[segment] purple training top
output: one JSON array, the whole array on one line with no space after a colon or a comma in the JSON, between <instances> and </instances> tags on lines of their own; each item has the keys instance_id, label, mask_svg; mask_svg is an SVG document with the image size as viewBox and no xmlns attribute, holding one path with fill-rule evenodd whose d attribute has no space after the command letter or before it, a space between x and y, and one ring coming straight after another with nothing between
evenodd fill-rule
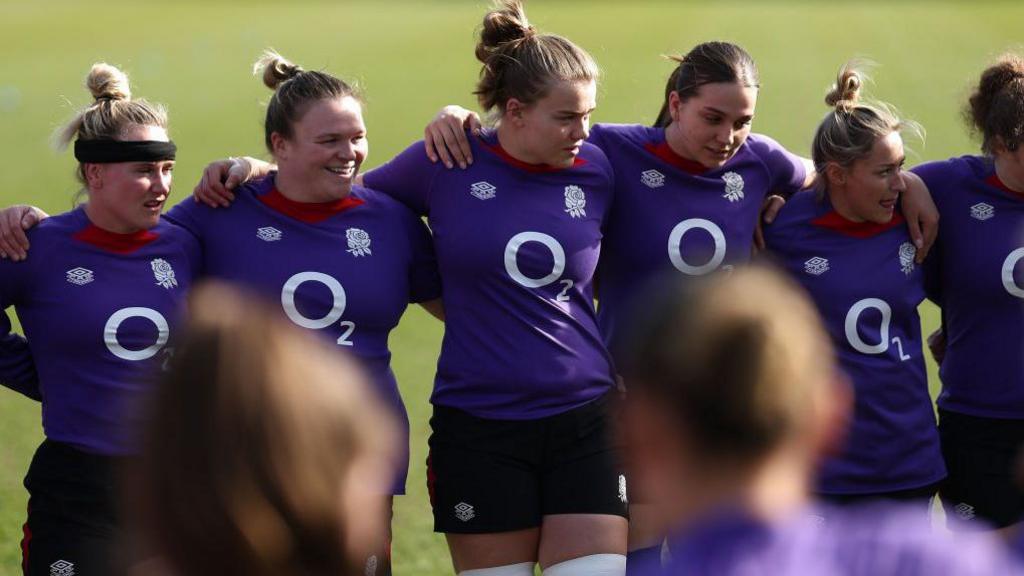
<instances>
[{"instance_id":1,"label":"purple training top","mask_svg":"<svg viewBox=\"0 0 1024 576\"><path fill-rule=\"evenodd\" d=\"M7 314L2 314L0 318L0 373L0 384L35 400L41 400L41 393L39 389L38 376L27 340L20 335L11 332L12 326Z\"/></svg>"},{"instance_id":2,"label":"purple training top","mask_svg":"<svg viewBox=\"0 0 1024 576\"><path fill-rule=\"evenodd\" d=\"M635 125L598 124L593 127L588 141L600 147L608 157L615 174L615 198L608 220L598 281L599 301L598 318L606 343L611 343L619 318L628 313L631 300L651 278L666 272L677 271L687 275L704 275L717 269L747 262L751 256L755 226L763 203L770 192L777 192L788 196L800 190L806 176L802 160L768 137L752 134L724 166L711 170L677 155L667 144L664 129Z\"/></svg>"},{"instance_id":3,"label":"purple training top","mask_svg":"<svg viewBox=\"0 0 1024 576\"><path fill-rule=\"evenodd\" d=\"M863 507L846 507L839 509L808 508L773 523L756 519L741 511L726 511L668 538L668 557L664 567L648 566L639 571L639 576L964 576L1020 575L1022 569L989 533L942 534L933 532L929 519L916 508L870 505Z\"/></svg>"},{"instance_id":4,"label":"purple training top","mask_svg":"<svg viewBox=\"0 0 1024 576\"><path fill-rule=\"evenodd\" d=\"M833 341L841 367L851 379L855 394L854 418L842 453L824 463L818 487L825 494L867 494L918 488L941 480L946 473L939 447L939 440L927 384L917 306L924 300L924 271L913 262L916 251L898 212L889 224L852 223L833 211L827 199L819 201L815 191L803 191L790 198L773 225L765 229L767 244L780 263L809 293L820 312Z\"/></svg>"},{"instance_id":5,"label":"purple training top","mask_svg":"<svg viewBox=\"0 0 1024 576\"><path fill-rule=\"evenodd\" d=\"M199 267L198 245L186 232L163 221L150 230L127 235L109 233L91 224L83 207L47 219L28 232L32 247L26 262L0 261L0 307L14 306L26 335L38 374L42 403L43 426L46 437L91 453L106 455L127 455L137 452L137 410L152 382L148 374L163 365L173 352L167 344L178 319L179 307ZM4 314L5 329L11 328Z\"/></svg>"},{"instance_id":6,"label":"purple training top","mask_svg":"<svg viewBox=\"0 0 1024 576\"><path fill-rule=\"evenodd\" d=\"M1009 190L996 176L991 160L980 157L966 156L946 161L929 163L913 168L929 188L942 216L940 234L928 262L928 295L941 306L946 340L946 355L939 371L943 386L937 405L949 411L990 418L1024 418L1024 255L1024 196Z\"/></svg>"},{"instance_id":7,"label":"purple training top","mask_svg":"<svg viewBox=\"0 0 1024 576\"><path fill-rule=\"evenodd\" d=\"M603 225L611 202L613 174L602 151L585 142L573 168L561 169L525 164L512 158L499 145L494 131L470 139L475 163L465 170L450 170L429 160L418 142L388 163L364 176L367 184L399 199L419 214L429 215L444 289L446 326L432 400L434 404L459 408L479 417L495 419L535 419L563 412L602 396L612 385L612 367L597 327L593 302L592 278L599 256Z\"/></svg>"},{"instance_id":8,"label":"purple training top","mask_svg":"<svg viewBox=\"0 0 1024 576\"><path fill-rule=\"evenodd\" d=\"M440 297L440 289L429 234L423 222L398 202L373 190L356 186L347 198L326 204L297 203L286 198L274 186L275 174L240 187L230 209L214 209L187 198L169 211L166 217L193 233L202 245L205 274L247 287L281 304L287 318L357 356L369 372L383 400L393 407L404 428L405 459L394 493L403 494L408 465L408 419L390 363L389 335L410 302L422 302Z\"/></svg>"}]
</instances>

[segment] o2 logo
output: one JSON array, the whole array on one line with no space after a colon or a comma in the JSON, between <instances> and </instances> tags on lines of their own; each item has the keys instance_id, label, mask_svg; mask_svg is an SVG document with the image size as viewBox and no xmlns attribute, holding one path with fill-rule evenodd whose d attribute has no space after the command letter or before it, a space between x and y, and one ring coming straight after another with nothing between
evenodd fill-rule
<instances>
[{"instance_id":1,"label":"o2 logo","mask_svg":"<svg viewBox=\"0 0 1024 576\"><path fill-rule=\"evenodd\" d=\"M1015 282L1014 275L1014 271L1017 264L1024 256L1024 246L1011 252L1004 261L1001 270L1001 278L1003 286L1009 294L1015 297L1024 299L1024 289Z\"/></svg>"},{"instance_id":2,"label":"o2 logo","mask_svg":"<svg viewBox=\"0 0 1024 576\"><path fill-rule=\"evenodd\" d=\"M896 344L900 361L906 361L912 357L904 353L901 339L897 337L889 338L892 313L890 305L882 299L876 298L866 298L855 303L847 313L844 326L846 338L852 347L859 352L870 355L882 354L888 351L890 344ZM881 323L879 331L880 337L878 343L868 343L863 340L857 330L860 317L868 309L874 309L881 313Z\"/></svg>"},{"instance_id":3,"label":"o2 logo","mask_svg":"<svg viewBox=\"0 0 1024 576\"><path fill-rule=\"evenodd\" d=\"M549 235L540 232L526 231L515 235L507 242L504 254L504 263L507 274L520 285L529 288L540 288L558 281L563 287L554 300L561 302L566 302L570 300L568 292L575 283L570 279L560 279L565 269L566 261L564 249L556 239ZM531 278L522 273L518 265L518 253L521 247L528 242L536 242L542 244L551 252L553 259L553 267L550 273L540 278Z\"/></svg>"},{"instance_id":4,"label":"o2 logo","mask_svg":"<svg viewBox=\"0 0 1024 576\"><path fill-rule=\"evenodd\" d=\"M673 228L668 237L668 256L674 267L685 274L696 276L709 274L718 268L722 263L726 255L727 247L726 239L723 232L719 226L708 220L700 218L694 218L682 221ZM691 231L703 231L708 234L714 242L715 248L714 252L709 260L702 264L692 264L684 260L681 251L684 236Z\"/></svg>"},{"instance_id":5,"label":"o2 logo","mask_svg":"<svg viewBox=\"0 0 1024 576\"><path fill-rule=\"evenodd\" d=\"M336 342L340 346L353 346L353 342L349 338L357 327L353 321L339 321L344 314L347 302L345 290L335 278L323 273L309 271L295 274L286 281L281 291L281 300L283 308L288 318L295 324L301 327L313 330L318 330L326 328L338 322L343 331ZM303 315L297 308L295 304L295 293L301 285L308 282L314 282L324 286L332 293L332 308L323 316L319 318L310 318Z\"/></svg>"},{"instance_id":6,"label":"o2 logo","mask_svg":"<svg viewBox=\"0 0 1024 576\"><path fill-rule=\"evenodd\" d=\"M104 342L108 350L116 357L129 361L141 361L150 359L158 354L168 342L170 332L168 322L162 314L154 309L143 307L128 307L116 311L107 321L104 327L103 336ZM122 323L130 318L143 318L150 321L157 329L157 340L151 345L139 350L131 350L123 346L118 339L117 333ZM165 350L165 357L162 366L166 371L168 362L174 351L169 348Z\"/></svg>"}]
</instances>

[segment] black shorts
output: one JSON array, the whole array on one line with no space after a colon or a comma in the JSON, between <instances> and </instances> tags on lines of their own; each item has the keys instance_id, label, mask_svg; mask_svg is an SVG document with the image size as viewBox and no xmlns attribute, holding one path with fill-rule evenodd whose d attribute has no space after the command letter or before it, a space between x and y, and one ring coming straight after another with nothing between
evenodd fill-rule
<instances>
[{"instance_id":1,"label":"black shorts","mask_svg":"<svg viewBox=\"0 0 1024 576\"><path fill-rule=\"evenodd\" d=\"M980 520L997 528L1005 527L1020 521L1024 512L1024 493L1017 482L1015 473L1021 446L1024 442L1024 420L984 418L939 409L939 430L943 455L949 475L940 488L940 495L947 516L965 521ZM950 523L955 530L957 523Z\"/></svg>"},{"instance_id":2,"label":"black shorts","mask_svg":"<svg viewBox=\"0 0 1024 576\"><path fill-rule=\"evenodd\" d=\"M122 573L126 560L122 555L123 534L119 526L119 496L115 475L120 463L119 459L85 453L66 444L45 440L35 453L24 483L29 493L28 514L22 545L22 565L25 576L96 576Z\"/></svg>"},{"instance_id":3,"label":"black shorts","mask_svg":"<svg viewBox=\"0 0 1024 576\"><path fill-rule=\"evenodd\" d=\"M821 501L834 506L840 507L853 505L857 506L868 503L877 501L907 504L919 503L930 511L932 498L936 496L940 483L933 483L925 486L903 490L875 493L853 494L830 494L818 493L817 498Z\"/></svg>"},{"instance_id":4,"label":"black shorts","mask_svg":"<svg viewBox=\"0 0 1024 576\"><path fill-rule=\"evenodd\" d=\"M557 514L601 514L627 517L625 480L609 424L609 394L602 398L561 414L534 420L495 420L479 418L456 408L435 405L431 421L427 478L436 531L447 533L491 533L525 529L540 526L543 516Z\"/></svg>"}]
</instances>

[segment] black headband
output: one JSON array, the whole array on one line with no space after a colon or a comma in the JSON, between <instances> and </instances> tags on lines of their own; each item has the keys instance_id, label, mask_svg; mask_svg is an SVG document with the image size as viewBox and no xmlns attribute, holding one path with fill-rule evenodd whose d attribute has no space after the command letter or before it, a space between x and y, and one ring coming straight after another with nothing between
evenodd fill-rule
<instances>
[{"instance_id":1,"label":"black headband","mask_svg":"<svg viewBox=\"0 0 1024 576\"><path fill-rule=\"evenodd\" d=\"M74 150L75 157L79 162L103 164L127 162L150 162L170 160L174 160L176 155L176 145L171 141L129 141L107 140L76 140Z\"/></svg>"}]
</instances>

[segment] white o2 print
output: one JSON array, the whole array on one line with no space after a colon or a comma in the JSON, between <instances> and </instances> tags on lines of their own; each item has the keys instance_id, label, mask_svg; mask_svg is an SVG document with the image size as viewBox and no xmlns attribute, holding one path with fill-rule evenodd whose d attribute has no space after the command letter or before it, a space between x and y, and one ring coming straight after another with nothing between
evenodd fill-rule
<instances>
[{"instance_id":1,"label":"white o2 print","mask_svg":"<svg viewBox=\"0 0 1024 576\"><path fill-rule=\"evenodd\" d=\"M316 330L324 329L339 321L344 314L347 302L346 292L340 282L325 273L308 271L295 274L286 281L282 289L281 300L283 308L288 318L297 325L304 328ZM332 308L322 318L309 318L302 314L295 305L295 294L299 287L306 282L316 282L328 288L332 295ZM349 338L357 326L351 321L341 321L339 325L344 330L336 342L338 345L349 346L354 345Z\"/></svg>"},{"instance_id":2,"label":"white o2 print","mask_svg":"<svg viewBox=\"0 0 1024 576\"><path fill-rule=\"evenodd\" d=\"M154 356L162 349L169 339L169 326L163 315L154 309L143 307L128 307L116 311L105 324L103 337L108 350L117 357L129 361L139 361L146 360ZM118 329L125 320L137 317L148 319L156 326L158 333L157 340L149 346L140 350L130 350L121 345L117 336Z\"/></svg>"},{"instance_id":3,"label":"white o2 print","mask_svg":"<svg viewBox=\"0 0 1024 576\"><path fill-rule=\"evenodd\" d=\"M1013 296L1024 299L1024 289L1015 282L1014 275L1014 270L1017 264L1024 256L1024 246L1011 252L1004 261L1001 271L1001 277L1002 283L1007 292Z\"/></svg>"},{"instance_id":4,"label":"white o2 print","mask_svg":"<svg viewBox=\"0 0 1024 576\"><path fill-rule=\"evenodd\" d=\"M708 220L700 218L695 218L682 221L675 226L670 233L668 240L668 253L670 260L676 269L686 274L697 276L707 274L717 269L725 259L727 248L726 239L723 232L719 226ZM692 230L703 230L709 234L715 243L715 251L709 260L702 264L691 264L685 261L681 252L683 237Z\"/></svg>"}]
</instances>

